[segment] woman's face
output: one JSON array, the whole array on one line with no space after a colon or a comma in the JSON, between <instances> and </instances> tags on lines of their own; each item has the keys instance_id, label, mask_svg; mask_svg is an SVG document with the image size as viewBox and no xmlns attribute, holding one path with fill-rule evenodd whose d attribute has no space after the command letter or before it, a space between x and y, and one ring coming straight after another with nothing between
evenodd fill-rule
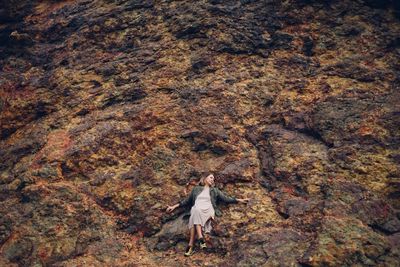
<instances>
[{"instance_id":1,"label":"woman's face","mask_svg":"<svg viewBox=\"0 0 400 267\"><path fill-rule=\"evenodd\" d=\"M209 186L213 186L214 184L214 176L211 174L207 176L204 181L206 185L207 184Z\"/></svg>"}]
</instances>

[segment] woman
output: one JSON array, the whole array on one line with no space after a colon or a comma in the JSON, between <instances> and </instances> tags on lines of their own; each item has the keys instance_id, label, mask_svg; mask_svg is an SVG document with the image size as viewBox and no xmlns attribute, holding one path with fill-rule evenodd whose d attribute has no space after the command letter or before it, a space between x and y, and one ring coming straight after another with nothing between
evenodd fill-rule
<instances>
[{"instance_id":1,"label":"woman","mask_svg":"<svg viewBox=\"0 0 400 267\"><path fill-rule=\"evenodd\" d=\"M214 218L214 215L221 216L221 212L216 205L217 201L222 201L228 203L245 203L250 199L239 199L227 196L218 189L214 187L214 176L211 174L200 180L201 186L195 186L188 197L177 204L172 206L168 206L167 212L171 212L179 207L191 206L190 216L189 220L190 238L189 243L184 255L189 256L194 253L193 245L194 245L195 234L196 232L202 249L206 248L206 244L204 238L203 233L209 233L211 229L211 222Z\"/></svg>"}]
</instances>

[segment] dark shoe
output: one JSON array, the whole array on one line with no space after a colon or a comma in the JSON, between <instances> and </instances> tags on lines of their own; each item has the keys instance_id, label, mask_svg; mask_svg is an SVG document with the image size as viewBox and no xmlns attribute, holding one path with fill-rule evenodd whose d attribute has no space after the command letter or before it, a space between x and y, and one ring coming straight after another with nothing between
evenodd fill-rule
<instances>
[{"instance_id":1,"label":"dark shoe","mask_svg":"<svg viewBox=\"0 0 400 267\"><path fill-rule=\"evenodd\" d=\"M202 249L203 249L207 248L207 245L204 239L205 238L200 238L199 241L201 250Z\"/></svg>"},{"instance_id":2,"label":"dark shoe","mask_svg":"<svg viewBox=\"0 0 400 267\"><path fill-rule=\"evenodd\" d=\"M193 246L188 246L184 254L186 256L190 256L194 254L194 250Z\"/></svg>"}]
</instances>

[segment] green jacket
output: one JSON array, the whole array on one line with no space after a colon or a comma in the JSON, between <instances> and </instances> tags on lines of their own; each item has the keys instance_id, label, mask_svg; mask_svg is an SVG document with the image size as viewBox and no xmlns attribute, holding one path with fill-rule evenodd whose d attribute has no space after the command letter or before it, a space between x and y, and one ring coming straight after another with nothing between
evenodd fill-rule
<instances>
[{"instance_id":1,"label":"green jacket","mask_svg":"<svg viewBox=\"0 0 400 267\"><path fill-rule=\"evenodd\" d=\"M236 198L225 195L222 191L215 187L210 187L210 196L212 205L214 209L215 213L216 216L220 216L222 215L221 211L217 208L217 203L220 201L227 203L236 203L238 202ZM194 204L197 197L202 191L204 188L204 186L195 186L192 190L188 197L179 202L179 207L182 207L191 208ZM190 214L190 210L186 212L185 216Z\"/></svg>"}]
</instances>

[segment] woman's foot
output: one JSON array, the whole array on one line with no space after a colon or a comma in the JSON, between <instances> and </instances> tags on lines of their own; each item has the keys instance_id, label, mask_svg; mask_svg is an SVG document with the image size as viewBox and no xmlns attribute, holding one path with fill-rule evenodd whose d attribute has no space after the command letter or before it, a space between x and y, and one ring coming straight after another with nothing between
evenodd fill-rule
<instances>
[{"instance_id":1,"label":"woman's foot","mask_svg":"<svg viewBox=\"0 0 400 267\"><path fill-rule=\"evenodd\" d=\"M188 246L186 249L185 253L183 254L186 256L190 256L194 254L194 250L193 246Z\"/></svg>"},{"instance_id":2,"label":"woman's foot","mask_svg":"<svg viewBox=\"0 0 400 267\"><path fill-rule=\"evenodd\" d=\"M200 247L202 249L208 248L207 247L207 245L203 237L199 239Z\"/></svg>"}]
</instances>

